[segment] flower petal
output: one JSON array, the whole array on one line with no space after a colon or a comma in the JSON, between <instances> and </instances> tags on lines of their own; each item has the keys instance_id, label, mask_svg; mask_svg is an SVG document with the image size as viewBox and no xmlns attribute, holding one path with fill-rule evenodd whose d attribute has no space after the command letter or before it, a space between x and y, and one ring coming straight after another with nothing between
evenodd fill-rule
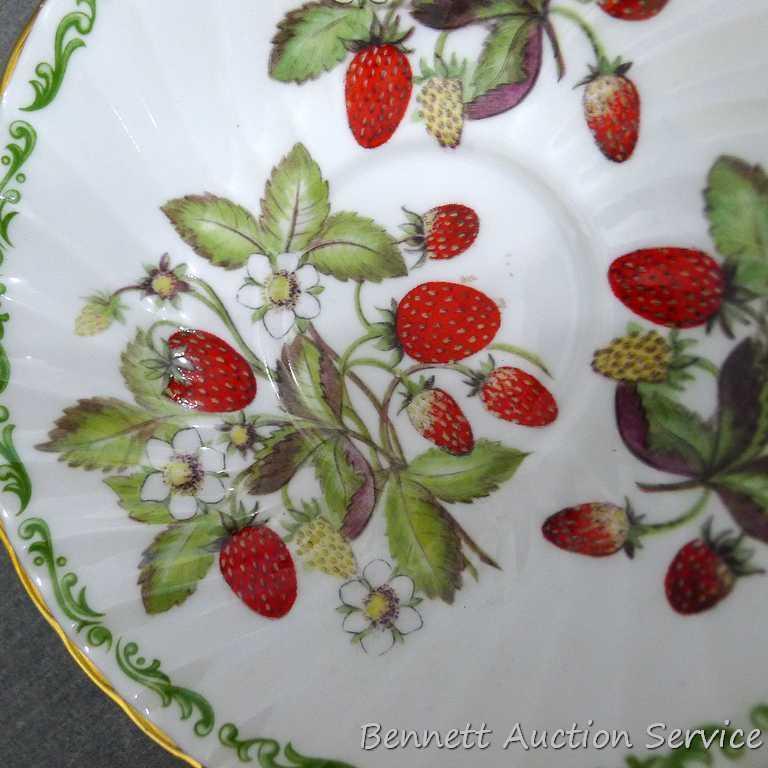
<instances>
[{"instance_id":1,"label":"flower petal","mask_svg":"<svg viewBox=\"0 0 768 768\"><path fill-rule=\"evenodd\" d=\"M254 255L249 258L247 266L247 272L252 279L259 283L264 284L271 275L273 271L269 260L266 256L258 255Z\"/></svg>"},{"instance_id":2,"label":"flower petal","mask_svg":"<svg viewBox=\"0 0 768 768\"><path fill-rule=\"evenodd\" d=\"M251 309L258 309L266 303L263 287L246 282L239 290L237 294L237 301L242 305Z\"/></svg>"},{"instance_id":3,"label":"flower petal","mask_svg":"<svg viewBox=\"0 0 768 768\"><path fill-rule=\"evenodd\" d=\"M193 428L187 428L178 431L174 436L172 444L175 452L181 454L196 454L202 446L203 442L197 430Z\"/></svg>"},{"instance_id":4,"label":"flower petal","mask_svg":"<svg viewBox=\"0 0 768 768\"><path fill-rule=\"evenodd\" d=\"M401 604L410 602L414 594L415 588L414 582L410 577L403 575L393 577L389 582L389 586L393 589Z\"/></svg>"},{"instance_id":5,"label":"flower petal","mask_svg":"<svg viewBox=\"0 0 768 768\"><path fill-rule=\"evenodd\" d=\"M349 613L343 620L342 628L347 632L354 634L358 634L366 630L370 625L370 620L365 614L358 610Z\"/></svg>"},{"instance_id":6,"label":"flower petal","mask_svg":"<svg viewBox=\"0 0 768 768\"><path fill-rule=\"evenodd\" d=\"M317 316L320 312L321 307L318 299L311 294L305 292L300 294L294 309L296 316L306 319L311 319Z\"/></svg>"},{"instance_id":7,"label":"flower petal","mask_svg":"<svg viewBox=\"0 0 768 768\"><path fill-rule=\"evenodd\" d=\"M263 321L266 329L273 338L279 339L286 335L291 329L295 321L295 315L293 310L287 308L277 307L272 307L266 314Z\"/></svg>"},{"instance_id":8,"label":"flower petal","mask_svg":"<svg viewBox=\"0 0 768 768\"><path fill-rule=\"evenodd\" d=\"M367 654L379 656L383 655L389 651L394 646L395 640L395 635L390 629L380 629L369 633L364 636L361 641L361 645Z\"/></svg>"},{"instance_id":9,"label":"flower petal","mask_svg":"<svg viewBox=\"0 0 768 768\"><path fill-rule=\"evenodd\" d=\"M191 518L197 513L197 500L194 496L175 494L171 496L169 504L170 514L177 520L186 520Z\"/></svg>"},{"instance_id":10,"label":"flower petal","mask_svg":"<svg viewBox=\"0 0 768 768\"><path fill-rule=\"evenodd\" d=\"M399 614L395 622L395 626L404 636L423 627L423 620L420 613L416 609L406 606L400 608Z\"/></svg>"},{"instance_id":11,"label":"flower petal","mask_svg":"<svg viewBox=\"0 0 768 768\"><path fill-rule=\"evenodd\" d=\"M166 483L161 472L153 472L146 477L140 491L140 500L146 502L161 502L166 500L170 493L170 488Z\"/></svg>"},{"instance_id":12,"label":"flower petal","mask_svg":"<svg viewBox=\"0 0 768 768\"><path fill-rule=\"evenodd\" d=\"M370 585L373 590L387 582L391 575L392 569L390 564L386 561L382 559L378 559L370 562L364 569L363 576Z\"/></svg>"},{"instance_id":13,"label":"flower petal","mask_svg":"<svg viewBox=\"0 0 768 768\"><path fill-rule=\"evenodd\" d=\"M209 447L204 446L198 450L198 459L202 467L205 472L220 472L224 470L225 464L225 459L224 454L217 450Z\"/></svg>"},{"instance_id":14,"label":"flower petal","mask_svg":"<svg viewBox=\"0 0 768 768\"><path fill-rule=\"evenodd\" d=\"M315 286L319 283L319 276L315 267L310 264L305 264L296 270L295 275L300 289L304 291Z\"/></svg>"},{"instance_id":15,"label":"flower petal","mask_svg":"<svg viewBox=\"0 0 768 768\"><path fill-rule=\"evenodd\" d=\"M196 497L201 501L207 503L216 503L222 500L226 493L226 488L220 479L210 474L206 474Z\"/></svg>"},{"instance_id":16,"label":"flower petal","mask_svg":"<svg viewBox=\"0 0 768 768\"><path fill-rule=\"evenodd\" d=\"M155 438L151 438L146 445L147 454L150 465L157 469L163 469L170 461L174 452L172 446L165 441Z\"/></svg>"},{"instance_id":17,"label":"flower petal","mask_svg":"<svg viewBox=\"0 0 768 768\"><path fill-rule=\"evenodd\" d=\"M346 605L356 608L362 608L370 593L368 587L360 579L353 579L342 585L339 590L339 599Z\"/></svg>"},{"instance_id":18,"label":"flower petal","mask_svg":"<svg viewBox=\"0 0 768 768\"><path fill-rule=\"evenodd\" d=\"M291 273L296 271L302 255L303 254L294 252L295 253L287 253L281 254L276 258L278 270L282 270Z\"/></svg>"}]
</instances>

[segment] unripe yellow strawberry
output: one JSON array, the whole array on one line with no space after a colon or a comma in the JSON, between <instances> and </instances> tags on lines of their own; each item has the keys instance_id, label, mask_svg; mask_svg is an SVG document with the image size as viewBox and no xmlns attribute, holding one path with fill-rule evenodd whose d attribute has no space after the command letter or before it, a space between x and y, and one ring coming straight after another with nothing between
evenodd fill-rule
<instances>
[{"instance_id":1,"label":"unripe yellow strawberry","mask_svg":"<svg viewBox=\"0 0 768 768\"><path fill-rule=\"evenodd\" d=\"M78 315L75 321L75 333L80 336L94 336L108 329L114 320L122 320L122 312L123 308L118 298L110 294L96 294L87 298L85 305Z\"/></svg>"},{"instance_id":2,"label":"unripe yellow strawberry","mask_svg":"<svg viewBox=\"0 0 768 768\"><path fill-rule=\"evenodd\" d=\"M431 77L424 85L418 97L421 108L421 112L428 133L437 139L440 145L444 147L454 148L459 145L463 129L464 117L463 89L461 80L452 78L438 77Z\"/></svg>"},{"instance_id":3,"label":"unripe yellow strawberry","mask_svg":"<svg viewBox=\"0 0 768 768\"><path fill-rule=\"evenodd\" d=\"M662 382L667 380L674 351L668 342L657 331L650 331L644 334L634 333L615 339L606 347L597 351L594 356L592 366L595 371L607 377L618 381L639 382Z\"/></svg>"},{"instance_id":4,"label":"unripe yellow strawberry","mask_svg":"<svg viewBox=\"0 0 768 768\"><path fill-rule=\"evenodd\" d=\"M316 517L297 529L293 540L296 547L296 552L307 568L320 571L334 577L345 580L353 577L358 571L357 564L350 544L323 517Z\"/></svg>"}]
</instances>

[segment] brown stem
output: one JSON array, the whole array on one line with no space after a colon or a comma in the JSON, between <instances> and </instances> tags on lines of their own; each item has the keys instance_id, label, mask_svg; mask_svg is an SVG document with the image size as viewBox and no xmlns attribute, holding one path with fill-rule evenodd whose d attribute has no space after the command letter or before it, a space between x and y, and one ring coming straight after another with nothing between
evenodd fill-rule
<instances>
[{"instance_id":1,"label":"brown stem","mask_svg":"<svg viewBox=\"0 0 768 768\"><path fill-rule=\"evenodd\" d=\"M690 490L705 486L705 483L698 479L691 479L693 480L682 481L674 483L661 484L636 483L637 488L646 493L659 493L679 491Z\"/></svg>"},{"instance_id":2,"label":"brown stem","mask_svg":"<svg viewBox=\"0 0 768 768\"><path fill-rule=\"evenodd\" d=\"M562 80L566 72L565 62L560 44L554 28L550 20L548 18L544 24L544 29L551 44L558 71L558 81Z\"/></svg>"},{"instance_id":3,"label":"brown stem","mask_svg":"<svg viewBox=\"0 0 768 768\"><path fill-rule=\"evenodd\" d=\"M483 563L498 570L502 570L501 566L477 544L467 532L447 510L443 508L444 514L451 523L459 536L464 542L477 556Z\"/></svg>"}]
</instances>

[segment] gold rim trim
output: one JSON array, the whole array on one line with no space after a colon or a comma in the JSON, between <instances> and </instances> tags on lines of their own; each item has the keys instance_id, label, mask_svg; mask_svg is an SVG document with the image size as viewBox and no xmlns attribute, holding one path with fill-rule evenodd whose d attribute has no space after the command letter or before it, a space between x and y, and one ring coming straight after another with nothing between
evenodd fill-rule
<instances>
[{"instance_id":1,"label":"gold rim trim","mask_svg":"<svg viewBox=\"0 0 768 768\"><path fill-rule=\"evenodd\" d=\"M17 66L25 45L36 20L44 5L46 0L41 0L29 20L24 27L12 50L4 71L0 80L0 98L4 95L9 85Z\"/></svg>"},{"instance_id":2,"label":"gold rim trim","mask_svg":"<svg viewBox=\"0 0 768 768\"><path fill-rule=\"evenodd\" d=\"M38 588L23 568L0 518L0 539L7 552L15 572L31 601L62 642L66 650L78 666L92 682L99 689L122 710L129 719L149 738L173 756L185 762L193 768L206 768L202 764L181 750L170 737L141 714L119 694L91 659L70 638L51 612ZM15 73L24 48L46 0L42 0L23 29L13 48L0 81L0 99L4 96Z\"/></svg>"}]
</instances>

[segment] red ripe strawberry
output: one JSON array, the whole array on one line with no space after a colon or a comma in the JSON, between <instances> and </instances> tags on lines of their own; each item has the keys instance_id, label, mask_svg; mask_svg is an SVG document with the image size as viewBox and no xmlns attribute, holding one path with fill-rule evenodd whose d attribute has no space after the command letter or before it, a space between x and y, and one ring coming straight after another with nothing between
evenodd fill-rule
<instances>
[{"instance_id":1,"label":"red ripe strawberry","mask_svg":"<svg viewBox=\"0 0 768 768\"><path fill-rule=\"evenodd\" d=\"M405 37L401 36L398 42L373 42L366 44L355 55L348 69L345 84L346 103L349 126L358 144L366 148L374 148L388 142L404 117L411 96L413 74L408 58L398 45Z\"/></svg>"},{"instance_id":2,"label":"red ripe strawberry","mask_svg":"<svg viewBox=\"0 0 768 768\"><path fill-rule=\"evenodd\" d=\"M167 342L168 359L147 362L148 367L153 368L169 378L164 392L171 399L188 408L213 413L240 411L250 404L256 395L257 387L255 376L249 363L225 341L210 333L198 330L183 329L174 333Z\"/></svg>"},{"instance_id":3,"label":"red ripe strawberry","mask_svg":"<svg viewBox=\"0 0 768 768\"><path fill-rule=\"evenodd\" d=\"M602 59L597 67L583 83L586 87L583 99L585 118L599 148L606 157L615 162L623 162L630 158L633 153L638 140L640 119L640 97L634 84L625 75L631 64L616 62L612 64Z\"/></svg>"},{"instance_id":4,"label":"red ripe strawberry","mask_svg":"<svg viewBox=\"0 0 768 768\"><path fill-rule=\"evenodd\" d=\"M544 427L555 421L558 415L558 406L552 394L533 376L520 369L512 367L496 367L492 357L468 383L472 386L471 396L478 393L486 409L500 418L527 427Z\"/></svg>"},{"instance_id":5,"label":"red ripe strawberry","mask_svg":"<svg viewBox=\"0 0 768 768\"><path fill-rule=\"evenodd\" d=\"M403 297L396 310L395 324L397 337L405 353L421 363L452 363L470 356L490 344L500 327L501 320L499 308L488 296L470 286L446 282L427 282L416 287Z\"/></svg>"},{"instance_id":6,"label":"red ripe strawberry","mask_svg":"<svg viewBox=\"0 0 768 768\"><path fill-rule=\"evenodd\" d=\"M542 527L543 536L550 542L563 550L592 557L603 557L612 555L624 548L631 557L637 544L631 537L633 519L629 510L609 503L591 502L561 510L547 518Z\"/></svg>"},{"instance_id":7,"label":"red ripe strawberry","mask_svg":"<svg viewBox=\"0 0 768 768\"><path fill-rule=\"evenodd\" d=\"M701 537L693 540L683 546L670 564L665 579L665 589L668 601L676 612L686 615L695 614L710 609L730 594L739 577L765 572L750 566L748 562L753 552L739 548L743 537L726 531L713 538L711 534L711 519L705 526Z\"/></svg>"},{"instance_id":8,"label":"red ripe strawberry","mask_svg":"<svg viewBox=\"0 0 768 768\"><path fill-rule=\"evenodd\" d=\"M632 21L640 21L649 19L661 12L670 0L598 0L599 5L603 11L616 18Z\"/></svg>"},{"instance_id":9,"label":"red ripe strawberry","mask_svg":"<svg viewBox=\"0 0 768 768\"><path fill-rule=\"evenodd\" d=\"M406 242L410 247L423 253L422 259L449 259L464 253L475 241L479 232L479 217L473 209L461 204L446 204L431 209L423 216L404 209L409 222L402 226L409 236Z\"/></svg>"},{"instance_id":10,"label":"red ripe strawberry","mask_svg":"<svg viewBox=\"0 0 768 768\"><path fill-rule=\"evenodd\" d=\"M636 251L617 258L609 268L608 276L613 292L628 308L638 315L659 325L678 328L689 328L702 325L719 313L726 294L726 279L721 266L712 258L701 251L678 248L650 248Z\"/></svg>"},{"instance_id":11,"label":"red ripe strawberry","mask_svg":"<svg viewBox=\"0 0 768 768\"><path fill-rule=\"evenodd\" d=\"M474 447L474 439L471 426L460 407L452 396L443 390L432 386L434 379L412 386L406 399L405 406L409 418L413 426L423 437L449 453L459 455L470 453Z\"/></svg>"},{"instance_id":12,"label":"red ripe strawberry","mask_svg":"<svg viewBox=\"0 0 768 768\"><path fill-rule=\"evenodd\" d=\"M222 575L234 593L252 610L268 618L275 619L285 616L291 609L297 597L297 581L295 565L287 546L274 531L263 525L246 527L230 536L220 550L219 564Z\"/></svg>"}]
</instances>

